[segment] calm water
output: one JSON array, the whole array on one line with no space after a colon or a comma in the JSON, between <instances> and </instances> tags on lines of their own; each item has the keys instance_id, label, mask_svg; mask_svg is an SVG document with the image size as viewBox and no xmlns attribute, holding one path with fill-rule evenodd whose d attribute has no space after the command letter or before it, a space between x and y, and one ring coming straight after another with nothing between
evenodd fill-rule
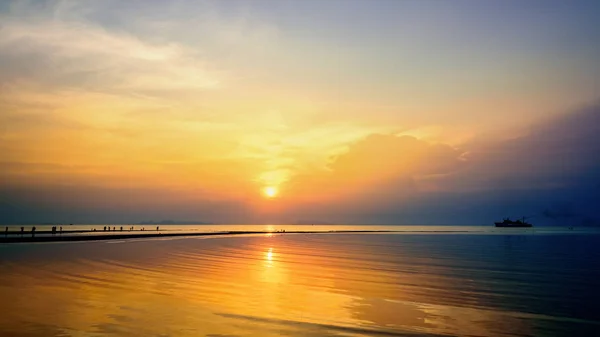
<instances>
[{"instance_id":1,"label":"calm water","mask_svg":"<svg viewBox=\"0 0 600 337\"><path fill-rule=\"evenodd\" d=\"M131 241L0 245L0 336L362 336L447 335L476 336L600 336L600 235L555 231L540 231L482 232L472 228L472 232L457 234L440 233L362 234L308 234L206 238L144 239Z\"/></svg>"}]
</instances>

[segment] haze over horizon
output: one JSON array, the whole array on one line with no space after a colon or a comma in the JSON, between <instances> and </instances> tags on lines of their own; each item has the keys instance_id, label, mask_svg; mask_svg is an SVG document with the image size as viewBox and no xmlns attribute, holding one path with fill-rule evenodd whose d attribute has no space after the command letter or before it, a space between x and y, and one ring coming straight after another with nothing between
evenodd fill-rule
<instances>
[{"instance_id":1,"label":"haze over horizon","mask_svg":"<svg viewBox=\"0 0 600 337\"><path fill-rule=\"evenodd\" d=\"M0 223L133 223L168 219L226 223L291 223L304 219L351 224L486 224L507 216L533 215L543 224L600 225L600 28L600 4L596 1L352 1L65 1L0 1Z\"/></svg>"}]
</instances>

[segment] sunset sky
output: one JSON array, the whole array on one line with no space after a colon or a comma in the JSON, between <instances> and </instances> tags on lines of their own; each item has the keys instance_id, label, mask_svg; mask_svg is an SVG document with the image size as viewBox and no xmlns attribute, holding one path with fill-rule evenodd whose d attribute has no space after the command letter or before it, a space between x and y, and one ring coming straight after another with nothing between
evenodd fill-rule
<instances>
[{"instance_id":1,"label":"sunset sky","mask_svg":"<svg viewBox=\"0 0 600 337\"><path fill-rule=\"evenodd\" d=\"M316 222L378 224L487 224L506 216L534 215L550 224L564 220L584 224L600 223L600 122L600 3L596 1L402 1L398 0L214 1L0 1L0 223L66 222L71 223L133 222L165 219L233 223Z\"/></svg>"}]
</instances>

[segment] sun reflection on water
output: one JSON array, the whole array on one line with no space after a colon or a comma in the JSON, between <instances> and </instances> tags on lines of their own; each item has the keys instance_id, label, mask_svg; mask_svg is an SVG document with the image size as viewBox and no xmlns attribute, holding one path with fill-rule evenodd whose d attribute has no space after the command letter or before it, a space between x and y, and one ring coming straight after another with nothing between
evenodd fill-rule
<instances>
[{"instance_id":1,"label":"sun reflection on water","mask_svg":"<svg viewBox=\"0 0 600 337\"><path fill-rule=\"evenodd\" d=\"M269 248L268 252L266 253L266 257L269 262L272 262L273 256L273 248Z\"/></svg>"},{"instance_id":2,"label":"sun reflection on water","mask_svg":"<svg viewBox=\"0 0 600 337\"><path fill-rule=\"evenodd\" d=\"M401 334L405 331L495 337L499 328L520 335L536 335L534 327L520 316L506 314L496 301L489 304L477 294L464 294L457 276L439 267L440 259L430 262L431 246L440 242L431 238L415 248L399 244L411 240L401 236L296 236L276 235L270 239L260 236L204 240L154 240L113 244L60 245L10 248L13 254L18 253L19 264L14 263L15 255L0 254L0 299L0 335L21 335L42 336L63 335L62 330L84 335L95 333L119 336L142 335L248 335L263 336L280 329L288 336L312 335L343 336L350 331ZM465 305L466 299L474 303L485 303L487 309ZM20 322L31 320L35 325L25 326ZM45 327L59 331L36 332Z\"/></svg>"}]
</instances>

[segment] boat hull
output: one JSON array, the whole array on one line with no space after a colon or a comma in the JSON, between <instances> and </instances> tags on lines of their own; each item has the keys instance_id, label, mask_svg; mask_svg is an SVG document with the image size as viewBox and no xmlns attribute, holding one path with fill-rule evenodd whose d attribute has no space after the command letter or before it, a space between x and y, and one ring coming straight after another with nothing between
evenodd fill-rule
<instances>
[{"instance_id":1,"label":"boat hull","mask_svg":"<svg viewBox=\"0 0 600 337\"><path fill-rule=\"evenodd\" d=\"M495 223L495 227L510 228L527 228L534 227L530 224L511 224L499 223Z\"/></svg>"}]
</instances>

